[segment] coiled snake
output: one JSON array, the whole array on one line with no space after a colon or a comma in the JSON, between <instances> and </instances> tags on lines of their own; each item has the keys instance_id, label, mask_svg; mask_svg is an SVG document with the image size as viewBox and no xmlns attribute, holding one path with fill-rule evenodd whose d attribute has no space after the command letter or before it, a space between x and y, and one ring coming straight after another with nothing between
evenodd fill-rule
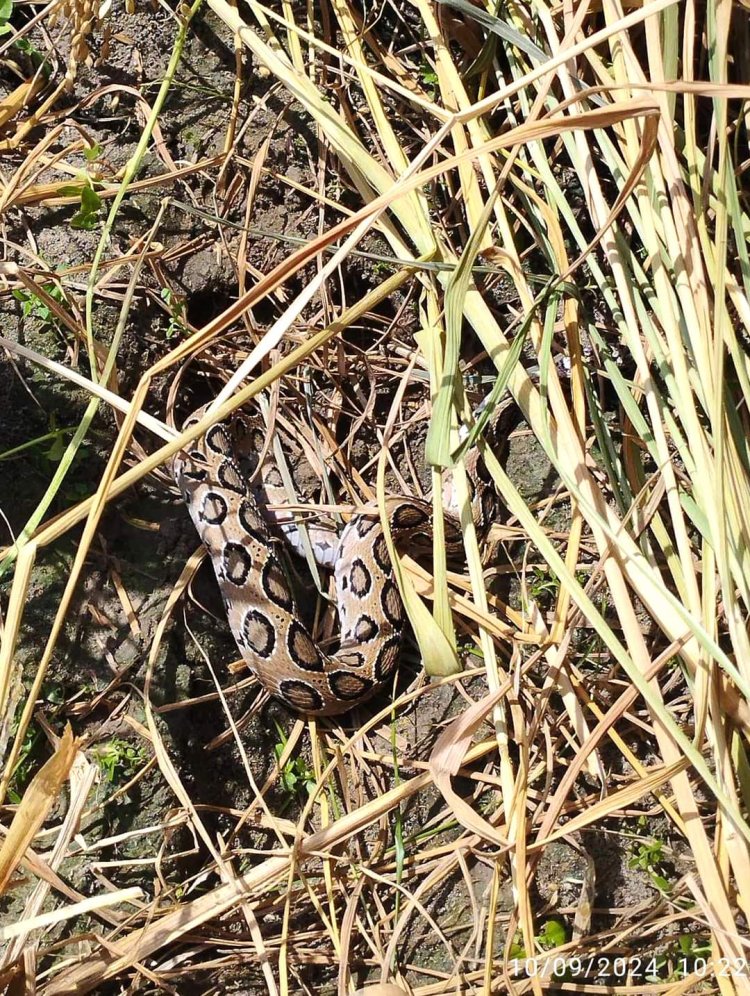
<instances>
[{"instance_id":1,"label":"coiled snake","mask_svg":"<svg viewBox=\"0 0 750 996\"><path fill-rule=\"evenodd\" d=\"M246 663L266 690L293 709L309 715L341 714L372 696L394 673L404 628L405 613L378 513L367 509L352 516L336 545L330 533L312 538L317 560L333 567L340 628L339 650L329 655L317 645L302 621L271 528L274 518L262 504L281 504L285 499L277 466L266 461L261 469L263 487L259 498L239 463L245 454L261 453L266 436L254 420L237 413L229 421L218 423L173 460L172 471L198 532L211 557L233 635ZM387 511L393 542L413 555L431 552L432 503L412 498L387 498ZM489 525L497 515L499 499L475 450L467 463L474 518L479 525ZM445 523L448 552L461 547L461 533L456 516L446 513ZM203 407L187 418L185 429L195 424L206 411ZM297 531L287 516L281 527L288 535ZM494 420L494 434L502 444L508 432L497 433L499 419Z\"/></svg>"}]
</instances>

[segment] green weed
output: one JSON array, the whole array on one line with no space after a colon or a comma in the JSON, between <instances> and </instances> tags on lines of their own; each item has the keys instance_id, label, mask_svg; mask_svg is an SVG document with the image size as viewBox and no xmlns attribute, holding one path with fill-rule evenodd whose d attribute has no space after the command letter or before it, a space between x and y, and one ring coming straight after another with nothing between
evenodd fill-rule
<instances>
[{"instance_id":1,"label":"green weed","mask_svg":"<svg viewBox=\"0 0 750 996\"><path fill-rule=\"evenodd\" d=\"M671 893L672 886L662 873L665 860L664 843L656 838L646 841L633 842L633 852L628 861L628 868L637 869L647 872L654 886L663 894Z\"/></svg>"},{"instance_id":2,"label":"green weed","mask_svg":"<svg viewBox=\"0 0 750 996\"><path fill-rule=\"evenodd\" d=\"M16 288L12 292L14 298L21 303L21 314L24 319L33 318L39 320L44 328L59 327L58 319L48 304L39 296L25 288ZM65 301L65 295L60 283L51 282L42 285L42 290L51 298L62 305Z\"/></svg>"},{"instance_id":3,"label":"green weed","mask_svg":"<svg viewBox=\"0 0 750 996\"><path fill-rule=\"evenodd\" d=\"M99 766L109 784L113 784L117 781L129 779L146 761L146 754L141 746L125 739L115 737L103 744L97 745L93 752Z\"/></svg>"},{"instance_id":4,"label":"green weed","mask_svg":"<svg viewBox=\"0 0 750 996\"><path fill-rule=\"evenodd\" d=\"M311 795L315 789L316 781L313 771L301 755L293 758L289 758L280 770L280 782L283 793L287 796L286 805L296 802L304 802L307 796ZM276 723L279 740L273 749L279 765L287 743L287 739L280 727Z\"/></svg>"},{"instance_id":5,"label":"green weed","mask_svg":"<svg viewBox=\"0 0 750 996\"><path fill-rule=\"evenodd\" d=\"M168 287L163 287L160 294L162 299L170 310L170 318L166 333L167 340L179 336L186 334L188 330L185 321L185 303L183 299L179 297Z\"/></svg>"}]
</instances>

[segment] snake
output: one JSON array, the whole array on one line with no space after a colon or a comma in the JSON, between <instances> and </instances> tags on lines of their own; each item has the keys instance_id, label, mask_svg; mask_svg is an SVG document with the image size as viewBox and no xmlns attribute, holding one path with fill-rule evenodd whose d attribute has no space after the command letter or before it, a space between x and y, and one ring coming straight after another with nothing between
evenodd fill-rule
<instances>
[{"instance_id":1,"label":"snake","mask_svg":"<svg viewBox=\"0 0 750 996\"><path fill-rule=\"evenodd\" d=\"M253 475L246 473L247 459L256 459L268 450L267 431L257 418L241 411L214 425L173 458L171 470L194 525L210 557L223 600L230 628L244 661L264 689L294 711L311 716L331 716L347 712L375 695L393 677L405 631L406 615L383 525L376 508L362 507L352 515L339 536L326 527L310 529L308 541L317 562L332 569L340 633L337 650L330 653L314 639L302 618L280 549L284 540L301 553L300 530L293 516L283 510L286 494L278 465L268 455ZM409 496L387 496L384 510L394 546L417 557L432 551L432 501ZM500 500L485 466L474 448L466 461L472 512L476 525L484 530L497 516ZM449 557L462 547L462 534L452 493L444 487L446 549ZM208 404L194 411L183 424L187 431L207 413ZM492 420L496 449L508 436L497 431L501 418Z\"/></svg>"}]
</instances>

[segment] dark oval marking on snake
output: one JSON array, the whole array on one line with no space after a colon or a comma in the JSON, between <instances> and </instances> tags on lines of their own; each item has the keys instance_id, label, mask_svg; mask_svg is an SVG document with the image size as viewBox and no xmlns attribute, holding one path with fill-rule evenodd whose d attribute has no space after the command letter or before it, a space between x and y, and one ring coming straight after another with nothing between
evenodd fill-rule
<instances>
[{"instance_id":1,"label":"dark oval marking on snake","mask_svg":"<svg viewBox=\"0 0 750 996\"><path fill-rule=\"evenodd\" d=\"M294 601L288 586L286 578L280 565L275 558L269 558L262 568L260 580L262 590L271 602L285 611L290 612L294 609Z\"/></svg>"},{"instance_id":2,"label":"dark oval marking on snake","mask_svg":"<svg viewBox=\"0 0 750 996\"><path fill-rule=\"evenodd\" d=\"M195 449L188 452L188 456L190 460L196 463L206 465L208 461L204 453L199 450Z\"/></svg>"},{"instance_id":3,"label":"dark oval marking on snake","mask_svg":"<svg viewBox=\"0 0 750 996\"><path fill-rule=\"evenodd\" d=\"M388 579L384 583L381 592L380 599L382 608L385 615L389 622L396 628L400 628L403 624L403 608L400 595L396 585L392 580Z\"/></svg>"},{"instance_id":4,"label":"dark oval marking on snake","mask_svg":"<svg viewBox=\"0 0 750 996\"><path fill-rule=\"evenodd\" d=\"M198 482L202 482L206 480L208 475L208 472L206 468L196 468L188 470L182 469L182 477L190 481Z\"/></svg>"},{"instance_id":5,"label":"dark oval marking on snake","mask_svg":"<svg viewBox=\"0 0 750 996\"><path fill-rule=\"evenodd\" d=\"M367 662L365 655L358 651L346 651L348 652L336 654L336 661L344 666L348 668L359 668L364 666Z\"/></svg>"},{"instance_id":6,"label":"dark oval marking on snake","mask_svg":"<svg viewBox=\"0 0 750 996\"><path fill-rule=\"evenodd\" d=\"M244 530L254 539L262 544L266 544L271 536L266 522L254 501L246 497L241 502L238 512L238 518Z\"/></svg>"},{"instance_id":7,"label":"dark oval marking on snake","mask_svg":"<svg viewBox=\"0 0 750 996\"><path fill-rule=\"evenodd\" d=\"M253 568L252 559L248 550L241 543L227 542L224 546L222 556L222 576L231 583L239 587L245 584Z\"/></svg>"},{"instance_id":8,"label":"dark oval marking on snake","mask_svg":"<svg viewBox=\"0 0 750 996\"><path fill-rule=\"evenodd\" d=\"M223 425L219 424L211 427L205 435L206 444L211 451L219 455L228 456L232 455L232 442L228 433Z\"/></svg>"},{"instance_id":9,"label":"dark oval marking on snake","mask_svg":"<svg viewBox=\"0 0 750 996\"><path fill-rule=\"evenodd\" d=\"M374 559L377 565L385 572L392 570L392 565L385 537L386 536L382 535L374 542L372 550Z\"/></svg>"},{"instance_id":10,"label":"dark oval marking on snake","mask_svg":"<svg viewBox=\"0 0 750 996\"><path fill-rule=\"evenodd\" d=\"M301 624L294 620L290 623L287 635L287 649L292 660L300 669L321 674L324 670L324 662L321 655L310 636Z\"/></svg>"},{"instance_id":11,"label":"dark oval marking on snake","mask_svg":"<svg viewBox=\"0 0 750 996\"><path fill-rule=\"evenodd\" d=\"M228 506L224 497L217 492L209 491L203 497L200 508L199 515L202 520L208 524L213 525L220 525L225 521L228 511Z\"/></svg>"},{"instance_id":12,"label":"dark oval marking on snake","mask_svg":"<svg viewBox=\"0 0 750 996\"><path fill-rule=\"evenodd\" d=\"M410 535L410 541L419 553L430 552L433 548L433 541L431 536L427 533L420 530Z\"/></svg>"},{"instance_id":13,"label":"dark oval marking on snake","mask_svg":"<svg viewBox=\"0 0 750 996\"><path fill-rule=\"evenodd\" d=\"M400 504L395 510L393 514L392 521L393 527L397 529L408 529L417 528L423 526L429 522L429 516L424 509L408 504Z\"/></svg>"},{"instance_id":14,"label":"dark oval marking on snake","mask_svg":"<svg viewBox=\"0 0 750 996\"><path fill-rule=\"evenodd\" d=\"M320 692L307 682L297 679L285 679L280 682L278 694L281 699L292 708L301 712L316 712L322 710L324 706L324 701Z\"/></svg>"},{"instance_id":15,"label":"dark oval marking on snake","mask_svg":"<svg viewBox=\"0 0 750 996\"><path fill-rule=\"evenodd\" d=\"M354 558L349 575L349 582L350 588L355 596L361 598L367 595L371 589L372 585L372 576L364 562L361 558Z\"/></svg>"},{"instance_id":16,"label":"dark oval marking on snake","mask_svg":"<svg viewBox=\"0 0 750 996\"><path fill-rule=\"evenodd\" d=\"M231 460L225 460L220 465L218 471L218 479L221 485L226 489L235 493L245 495L247 488L246 482L239 467Z\"/></svg>"},{"instance_id":17,"label":"dark oval marking on snake","mask_svg":"<svg viewBox=\"0 0 750 996\"><path fill-rule=\"evenodd\" d=\"M387 680L392 674L395 669L398 659L398 655L401 641L399 637L395 636L383 642L377 655L375 660L374 671L374 678L377 683L381 683Z\"/></svg>"},{"instance_id":18,"label":"dark oval marking on snake","mask_svg":"<svg viewBox=\"0 0 750 996\"><path fill-rule=\"evenodd\" d=\"M269 618L256 609L251 609L246 612L242 622L241 634L245 645L262 657L267 658L273 653L276 642L276 635L274 627Z\"/></svg>"},{"instance_id":19,"label":"dark oval marking on snake","mask_svg":"<svg viewBox=\"0 0 750 996\"><path fill-rule=\"evenodd\" d=\"M353 637L360 642L367 642L378 636L379 628L374 620L370 616L362 614L357 621L353 631Z\"/></svg>"},{"instance_id":20,"label":"dark oval marking on snake","mask_svg":"<svg viewBox=\"0 0 750 996\"><path fill-rule=\"evenodd\" d=\"M360 698L374 687L374 682L370 679L346 670L336 670L328 675L329 686L336 697L345 701L352 701Z\"/></svg>"}]
</instances>

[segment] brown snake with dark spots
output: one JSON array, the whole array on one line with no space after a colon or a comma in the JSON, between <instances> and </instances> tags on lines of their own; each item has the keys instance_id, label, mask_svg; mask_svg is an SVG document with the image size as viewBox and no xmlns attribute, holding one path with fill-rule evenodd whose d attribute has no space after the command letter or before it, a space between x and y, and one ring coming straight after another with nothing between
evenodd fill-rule
<instances>
[{"instance_id":1,"label":"brown snake with dark spots","mask_svg":"<svg viewBox=\"0 0 750 996\"><path fill-rule=\"evenodd\" d=\"M311 540L317 559L333 567L340 628L340 647L329 655L318 646L301 620L271 529L272 517L261 505L239 464L244 453L262 451L264 438L251 420L238 413L230 420L214 425L186 451L180 451L173 461L173 473L197 530L210 555L226 607L229 623L242 656L264 688L291 708L309 715L341 714L374 695L392 675L397 662L405 621L405 613L378 513L365 510L352 516L337 542L330 532ZM431 552L432 504L423 500L403 497L385 501L394 544L413 555ZM489 526L498 513L499 499L484 466L473 450L467 461L474 517L479 526ZM275 464L265 462L262 471L265 502L279 505L285 500ZM461 548L461 533L456 516L446 511L445 520L448 549ZM183 427L194 425L206 412L205 407L192 414ZM493 418L498 444L503 444L509 430L497 433L498 418ZM297 529L287 518L286 535ZM504 405L500 417L512 408Z\"/></svg>"}]
</instances>

